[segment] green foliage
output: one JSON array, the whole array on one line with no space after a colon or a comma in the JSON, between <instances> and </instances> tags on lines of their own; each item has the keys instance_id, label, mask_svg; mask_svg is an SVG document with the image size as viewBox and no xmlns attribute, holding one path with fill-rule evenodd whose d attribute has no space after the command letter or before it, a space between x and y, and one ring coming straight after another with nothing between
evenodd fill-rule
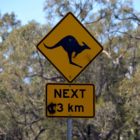
<instances>
[{"instance_id":1,"label":"green foliage","mask_svg":"<svg viewBox=\"0 0 140 140\"><path fill-rule=\"evenodd\" d=\"M5 14L0 16L0 34L1 38L0 47L0 139L5 138L4 137L10 140L56 140L66 139L66 118L45 118L45 107L44 102L45 84L48 82L65 82L64 78L60 75L46 59L40 54L36 48L37 43L49 32L54 23L54 16L57 19L64 16L69 11L73 12L87 28L99 41L104 46L104 50L100 56L76 79L75 83L91 83L95 84L96 90L96 114L94 119L73 119L73 139L76 140L124 140L138 140L140 137L140 110L139 106L140 98L139 86L140 80L140 67L139 63L140 59L140 45L139 38L140 30L139 26L140 22L139 13L135 12L131 1L109 0L99 0L101 1L93 0L80 0L71 1L67 0L63 1L57 0L46 0L45 3L44 8L46 15L50 22L46 25L42 26L35 22L31 22L24 26L20 26L20 21L16 19L14 14Z\"/></svg>"}]
</instances>

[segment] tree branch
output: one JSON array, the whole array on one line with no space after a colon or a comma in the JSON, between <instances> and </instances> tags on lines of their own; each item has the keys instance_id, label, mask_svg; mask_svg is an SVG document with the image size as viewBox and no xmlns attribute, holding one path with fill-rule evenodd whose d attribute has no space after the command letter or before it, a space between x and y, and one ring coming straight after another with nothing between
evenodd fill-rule
<instances>
[{"instance_id":1,"label":"tree branch","mask_svg":"<svg viewBox=\"0 0 140 140\"><path fill-rule=\"evenodd\" d=\"M33 75L28 75L25 77L31 77L29 78L37 76L43 78L45 80L55 81L59 79L62 80L64 80L62 76L55 76L50 78L43 76L45 75L37 74L31 74Z\"/></svg>"},{"instance_id":2,"label":"tree branch","mask_svg":"<svg viewBox=\"0 0 140 140\"><path fill-rule=\"evenodd\" d=\"M37 135L34 140L38 140L40 135L45 131L47 130L47 128L44 128L40 129L39 133Z\"/></svg>"},{"instance_id":3,"label":"tree branch","mask_svg":"<svg viewBox=\"0 0 140 140\"><path fill-rule=\"evenodd\" d=\"M106 14L104 15L101 14L99 18L94 21L89 22L85 22L85 24L93 24L100 21L101 20L107 16Z\"/></svg>"}]
</instances>

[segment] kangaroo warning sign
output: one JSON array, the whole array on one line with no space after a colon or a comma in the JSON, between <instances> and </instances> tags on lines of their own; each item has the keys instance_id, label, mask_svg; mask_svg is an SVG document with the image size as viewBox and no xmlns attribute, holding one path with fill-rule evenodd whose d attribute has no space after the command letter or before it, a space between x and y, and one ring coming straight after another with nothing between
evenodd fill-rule
<instances>
[{"instance_id":1,"label":"kangaroo warning sign","mask_svg":"<svg viewBox=\"0 0 140 140\"><path fill-rule=\"evenodd\" d=\"M70 82L71 82L78 76L103 49L101 45L88 31L78 20L72 13L68 13L48 34L41 40L37 46L38 50L47 58L62 75Z\"/></svg>"},{"instance_id":2,"label":"kangaroo warning sign","mask_svg":"<svg viewBox=\"0 0 140 140\"><path fill-rule=\"evenodd\" d=\"M94 85L90 84L47 84L46 87L46 116L49 117L94 117L95 113L95 90Z\"/></svg>"}]
</instances>

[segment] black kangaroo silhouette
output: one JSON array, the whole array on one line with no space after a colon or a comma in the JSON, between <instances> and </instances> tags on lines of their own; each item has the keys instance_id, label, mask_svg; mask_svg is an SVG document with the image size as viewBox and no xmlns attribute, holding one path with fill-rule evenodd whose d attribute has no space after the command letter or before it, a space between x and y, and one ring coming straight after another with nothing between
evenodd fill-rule
<instances>
[{"instance_id":1,"label":"black kangaroo silhouette","mask_svg":"<svg viewBox=\"0 0 140 140\"><path fill-rule=\"evenodd\" d=\"M74 58L80 53L86 49L91 49L83 42L82 41L83 45L80 45L78 42L73 36L69 35L67 36L62 39L57 43L53 46L52 47L48 47L45 43L44 46L49 49L53 49L61 46L67 53L68 55L70 65L71 64L79 67L81 68L83 67L77 64L72 61L72 54L75 53L73 58Z\"/></svg>"}]
</instances>

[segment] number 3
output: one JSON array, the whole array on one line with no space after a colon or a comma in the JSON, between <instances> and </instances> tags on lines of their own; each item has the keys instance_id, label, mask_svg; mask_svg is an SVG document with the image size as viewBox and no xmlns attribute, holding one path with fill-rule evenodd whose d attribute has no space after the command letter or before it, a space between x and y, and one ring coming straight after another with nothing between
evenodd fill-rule
<instances>
[{"instance_id":1,"label":"number 3","mask_svg":"<svg viewBox=\"0 0 140 140\"><path fill-rule=\"evenodd\" d=\"M63 105L60 103L57 104L58 108L57 111L60 112L64 111L63 110Z\"/></svg>"}]
</instances>

